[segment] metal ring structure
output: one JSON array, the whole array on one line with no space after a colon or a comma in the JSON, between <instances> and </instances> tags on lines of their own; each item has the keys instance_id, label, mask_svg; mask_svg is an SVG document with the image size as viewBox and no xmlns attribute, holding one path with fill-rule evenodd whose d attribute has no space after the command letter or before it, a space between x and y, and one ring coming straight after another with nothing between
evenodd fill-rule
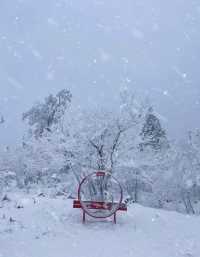
<instances>
[{"instance_id":1,"label":"metal ring structure","mask_svg":"<svg viewBox=\"0 0 200 257\"><path fill-rule=\"evenodd\" d=\"M106 218L111 216L115 214L119 208L120 204L122 203L123 195L123 191L121 186L119 182L116 178L112 176L112 174L106 171L98 171L90 174L84 178L81 182L79 186L78 193L78 199L84 212L90 216L94 218Z\"/></svg>"}]
</instances>

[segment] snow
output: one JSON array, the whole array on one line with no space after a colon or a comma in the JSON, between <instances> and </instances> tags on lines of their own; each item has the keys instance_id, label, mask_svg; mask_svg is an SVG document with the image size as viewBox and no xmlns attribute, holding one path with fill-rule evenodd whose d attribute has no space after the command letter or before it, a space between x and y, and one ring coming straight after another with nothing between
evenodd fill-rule
<instances>
[{"instance_id":1,"label":"snow","mask_svg":"<svg viewBox=\"0 0 200 257\"><path fill-rule=\"evenodd\" d=\"M18 81L14 78L12 77L8 77L8 79L7 79L11 86L16 89L21 89L19 90L23 89L23 85Z\"/></svg>"},{"instance_id":2,"label":"snow","mask_svg":"<svg viewBox=\"0 0 200 257\"><path fill-rule=\"evenodd\" d=\"M135 204L129 207L127 213L119 213L116 226L111 220L96 221L87 217L86 225L81 223L81 215L80 210L72 209L72 201L61 197L54 199L46 197L37 197L33 195L27 195L17 194L9 196L12 201L8 202L3 202L0 209L0 256L3 257L62 257L112 257L110 256L120 257L200 257L200 237L199 233L200 227L200 217L183 215L178 213L148 208ZM22 208L17 208L19 202Z\"/></svg>"},{"instance_id":3,"label":"snow","mask_svg":"<svg viewBox=\"0 0 200 257\"><path fill-rule=\"evenodd\" d=\"M133 37L140 40L144 38L144 33L140 30L136 28L135 27L132 31L132 33Z\"/></svg>"}]
</instances>

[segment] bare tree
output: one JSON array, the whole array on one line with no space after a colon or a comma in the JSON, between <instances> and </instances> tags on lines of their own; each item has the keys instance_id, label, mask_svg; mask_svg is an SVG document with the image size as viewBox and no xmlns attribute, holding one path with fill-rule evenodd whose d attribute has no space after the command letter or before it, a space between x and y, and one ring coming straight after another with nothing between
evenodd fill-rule
<instances>
[{"instance_id":1,"label":"bare tree","mask_svg":"<svg viewBox=\"0 0 200 257\"><path fill-rule=\"evenodd\" d=\"M124 128L118 124L118 122L117 121L115 125L114 123L115 129L112 128L113 132L110 131L108 127L104 129L100 135L96 138L92 139L88 139L92 147L96 150L97 162L98 169L102 170L107 169L112 170L116 161L115 156L116 153L120 144L120 138L122 134L122 133L126 131L126 128Z\"/></svg>"}]
</instances>

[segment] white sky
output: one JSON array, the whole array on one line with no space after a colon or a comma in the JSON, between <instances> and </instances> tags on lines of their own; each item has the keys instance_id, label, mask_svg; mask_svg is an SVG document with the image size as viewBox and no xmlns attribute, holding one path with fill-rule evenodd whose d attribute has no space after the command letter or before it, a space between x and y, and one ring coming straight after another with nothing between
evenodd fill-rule
<instances>
[{"instance_id":1,"label":"white sky","mask_svg":"<svg viewBox=\"0 0 200 257\"><path fill-rule=\"evenodd\" d=\"M200 107L200 78L199 74L200 60L200 0L171 0L167 1L159 0L67 0L0 0L0 112L4 113L7 121L4 126L0 126L0 143L14 143L21 138L23 131L20 119L22 112L27 110L32 104L50 93L54 93L63 88L71 89L75 103L92 108L95 105L104 105L111 106L116 103L120 88L126 86L135 90L141 95L149 95L160 114L166 118L164 125L172 137L183 136L190 129L200 127L199 111Z\"/></svg>"}]
</instances>

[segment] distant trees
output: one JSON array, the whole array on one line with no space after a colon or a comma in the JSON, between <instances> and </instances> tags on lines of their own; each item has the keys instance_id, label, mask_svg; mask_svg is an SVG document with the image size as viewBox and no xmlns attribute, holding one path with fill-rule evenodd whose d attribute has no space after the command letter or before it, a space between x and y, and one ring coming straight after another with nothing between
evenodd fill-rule
<instances>
[{"instance_id":1,"label":"distant trees","mask_svg":"<svg viewBox=\"0 0 200 257\"><path fill-rule=\"evenodd\" d=\"M172 184L174 185L174 189L177 193L178 198L182 201L186 209L187 213L196 213L195 207L195 203L198 203L200 200L200 135L199 130L193 132L189 132L188 139L184 141L176 147L176 153L173 165L172 166L173 173Z\"/></svg>"},{"instance_id":2,"label":"distant trees","mask_svg":"<svg viewBox=\"0 0 200 257\"><path fill-rule=\"evenodd\" d=\"M0 197L3 191L4 185L5 187L4 183L6 179L5 180L5 175L6 173L4 168L2 164L3 159L3 155L4 154L0 153ZM0 125L4 123L5 121L3 116L0 112Z\"/></svg>"},{"instance_id":3,"label":"distant trees","mask_svg":"<svg viewBox=\"0 0 200 257\"><path fill-rule=\"evenodd\" d=\"M45 98L44 103L38 103L34 105L31 109L23 114L23 120L25 121L27 120L31 128L31 133L37 138L41 137L43 136L45 132L51 132L53 127L55 127L61 121L62 117L64 117L66 110L68 106L71 101L72 96L69 90L65 89L63 89L54 96L52 94Z\"/></svg>"},{"instance_id":4,"label":"distant trees","mask_svg":"<svg viewBox=\"0 0 200 257\"><path fill-rule=\"evenodd\" d=\"M27 122L31 131L28 137L24 136L21 147L1 149L0 160L0 189L8 187L15 181L18 187L29 189L36 186L40 188L49 188L71 196L75 192L82 177L95 170L110 170L120 181L124 190L124 198L131 202L138 202L155 207L175 209L192 213L197 213L200 202L200 130L190 132L187 138L181 143L170 141L170 147L166 132L162 125L159 117L148 102L140 99L133 93L126 89L121 91L119 108L112 111L105 109L98 109L86 111L71 105L71 93L65 89L55 95L50 95L42 102L34 105L30 110L23 114L23 120ZM0 119L0 123L4 122L4 118Z\"/></svg>"}]
</instances>

